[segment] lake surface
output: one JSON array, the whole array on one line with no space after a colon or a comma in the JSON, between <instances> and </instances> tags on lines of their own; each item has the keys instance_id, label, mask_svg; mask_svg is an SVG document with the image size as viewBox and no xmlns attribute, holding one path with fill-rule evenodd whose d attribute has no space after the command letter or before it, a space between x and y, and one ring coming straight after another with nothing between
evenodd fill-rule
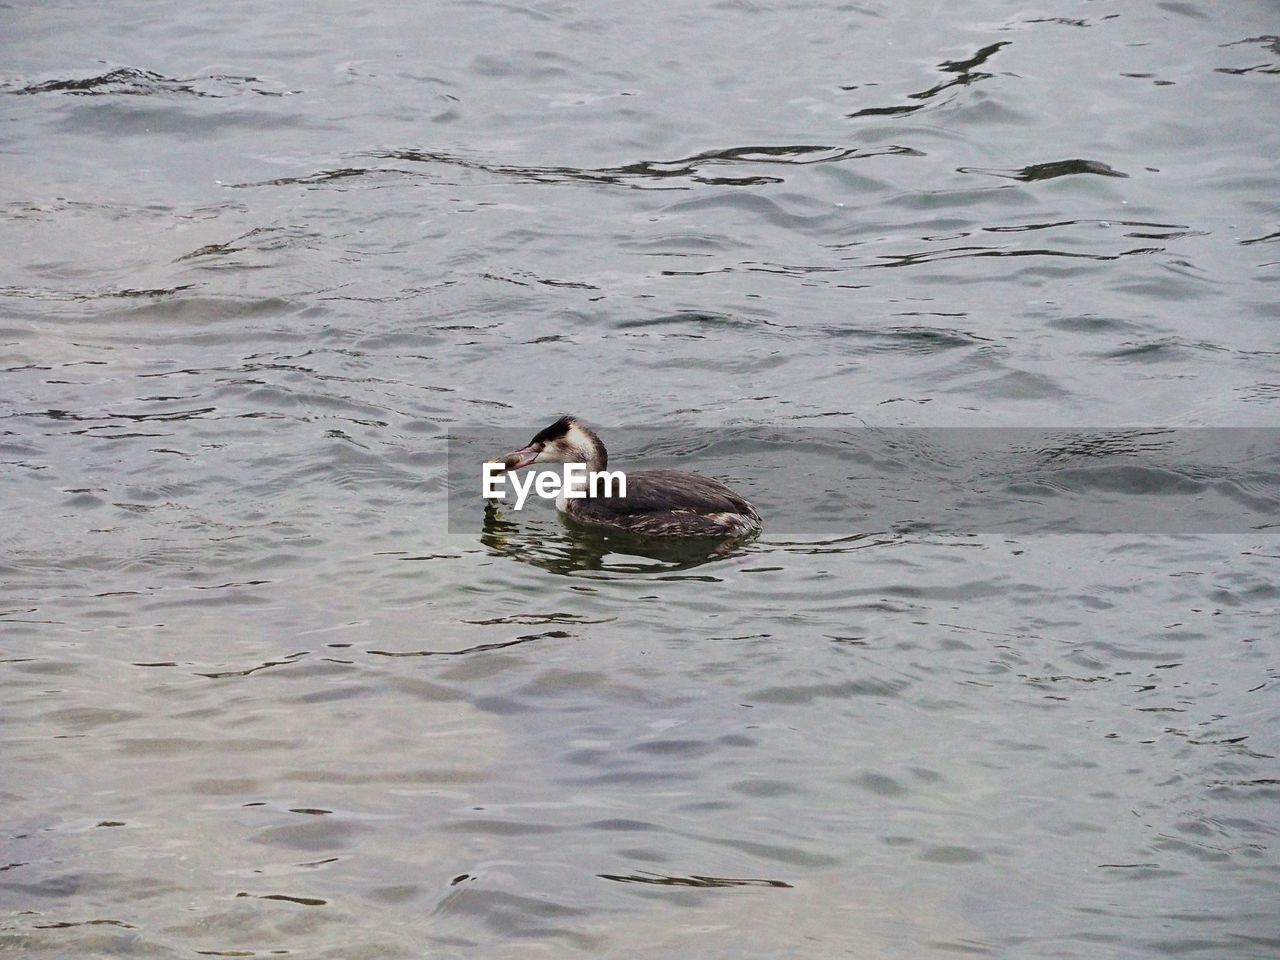
<instances>
[{"instance_id":1,"label":"lake surface","mask_svg":"<svg viewBox=\"0 0 1280 960\"><path fill-rule=\"evenodd\" d=\"M1273 958L1280 949L1280 668L1276 640L1280 540L1268 526L1056 535L1031 527L945 531L860 525L797 481L786 514L831 522L768 524L757 540L717 554L646 551L566 528L548 507L451 523L445 434L456 426L531 434L567 411L597 423L616 457L708 469L755 495L749 445L725 472L693 442L631 446L623 426L701 437L765 430L778 439L897 428L1146 429L1280 427L1280 5L1274 2L822 3L131 3L7 4L0 14L0 145L4 163L0 279L0 757L0 951L23 956L938 958ZM1213 489L1253 498L1252 481L1226 464ZM1008 490L1008 507L1035 516L1036 495Z\"/></svg>"}]
</instances>

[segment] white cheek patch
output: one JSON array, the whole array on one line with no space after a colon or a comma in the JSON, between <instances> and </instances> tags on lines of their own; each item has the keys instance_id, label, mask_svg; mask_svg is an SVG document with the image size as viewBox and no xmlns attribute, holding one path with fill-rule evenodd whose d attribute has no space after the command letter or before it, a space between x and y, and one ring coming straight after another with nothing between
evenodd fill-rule
<instances>
[{"instance_id":1,"label":"white cheek patch","mask_svg":"<svg viewBox=\"0 0 1280 960\"><path fill-rule=\"evenodd\" d=\"M589 463L591 446L588 439L576 428L564 437L546 444L535 462L552 463Z\"/></svg>"},{"instance_id":2,"label":"white cheek patch","mask_svg":"<svg viewBox=\"0 0 1280 960\"><path fill-rule=\"evenodd\" d=\"M559 463L565 461L566 451L563 440L555 440L544 445L542 450L538 455L535 462L544 463Z\"/></svg>"},{"instance_id":3,"label":"white cheek patch","mask_svg":"<svg viewBox=\"0 0 1280 960\"><path fill-rule=\"evenodd\" d=\"M563 439L557 441L557 442L574 451L580 451L584 454L592 449L593 443L583 430L576 424L570 428Z\"/></svg>"}]
</instances>

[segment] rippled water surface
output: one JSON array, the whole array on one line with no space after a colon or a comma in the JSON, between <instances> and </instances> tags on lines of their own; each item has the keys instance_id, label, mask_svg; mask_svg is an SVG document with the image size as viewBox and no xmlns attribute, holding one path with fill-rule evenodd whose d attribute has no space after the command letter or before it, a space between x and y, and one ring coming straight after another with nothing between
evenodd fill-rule
<instances>
[{"instance_id":1,"label":"rippled water surface","mask_svg":"<svg viewBox=\"0 0 1280 960\"><path fill-rule=\"evenodd\" d=\"M455 423L532 432L566 411L609 426L725 428L1276 426L1280 394L1280 7L1274 2L823 3L374 3L14 3L2 10L0 261L0 673L3 750L0 949L22 956L568 957L1274 957L1280 949L1280 731L1276 535L946 535L777 529L730 551L647 550L567 529L549 509L446 525L445 432ZM798 483L790 511L824 505ZM750 491L750 450L734 481ZM697 450L663 451L694 468Z\"/></svg>"}]
</instances>

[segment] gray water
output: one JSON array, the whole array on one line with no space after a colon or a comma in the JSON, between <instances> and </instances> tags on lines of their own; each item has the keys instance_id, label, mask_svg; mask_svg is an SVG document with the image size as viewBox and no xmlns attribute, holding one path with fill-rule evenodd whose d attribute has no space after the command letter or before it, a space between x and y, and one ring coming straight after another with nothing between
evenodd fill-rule
<instances>
[{"instance_id":1,"label":"gray water","mask_svg":"<svg viewBox=\"0 0 1280 960\"><path fill-rule=\"evenodd\" d=\"M1276 427L1280 396L1280 5L1274 2L821 3L8 4L0 12L0 204L1 715L0 949L20 956L554 957L1274 957L1280 948L1280 722L1275 533L955 534L771 530L737 549L701 556L615 549L540 510L448 532L444 436L454 423L533 432L566 411L609 426L710 430L914 427Z\"/></svg>"}]
</instances>

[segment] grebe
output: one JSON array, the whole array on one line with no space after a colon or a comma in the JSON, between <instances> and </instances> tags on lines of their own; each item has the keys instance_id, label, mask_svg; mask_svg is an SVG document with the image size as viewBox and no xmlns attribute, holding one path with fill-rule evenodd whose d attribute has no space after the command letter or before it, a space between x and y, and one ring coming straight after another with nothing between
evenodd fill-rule
<instances>
[{"instance_id":1,"label":"grebe","mask_svg":"<svg viewBox=\"0 0 1280 960\"><path fill-rule=\"evenodd\" d=\"M556 508L577 522L645 536L682 537L742 537L760 530L760 518L752 504L715 479L675 470L626 471L626 495L567 498L561 493ZM606 448L596 433L573 416L564 416L535 435L527 446L506 456L505 469L511 472L537 463L584 463L589 472L604 471L609 463Z\"/></svg>"}]
</instances>

